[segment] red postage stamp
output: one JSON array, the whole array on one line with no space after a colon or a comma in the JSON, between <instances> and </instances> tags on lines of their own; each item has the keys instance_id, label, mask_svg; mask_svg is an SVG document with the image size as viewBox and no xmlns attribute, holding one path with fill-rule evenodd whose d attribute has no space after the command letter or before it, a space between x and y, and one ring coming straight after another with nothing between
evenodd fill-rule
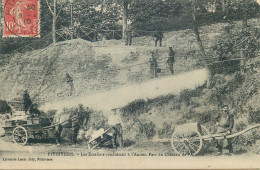
<instances>
[{"instance_id":1,"label":"red postage stamp","mask_svg":"<svg viewBox=\"0 0 260 170\"><path fill-rule=\"evenodd\" d=\"M39 7L40 7L39 0L3 0L4 18L4 22L3 37L40 37L40 25L39 14L40 16Z\"/></svg>"}]
</instances>

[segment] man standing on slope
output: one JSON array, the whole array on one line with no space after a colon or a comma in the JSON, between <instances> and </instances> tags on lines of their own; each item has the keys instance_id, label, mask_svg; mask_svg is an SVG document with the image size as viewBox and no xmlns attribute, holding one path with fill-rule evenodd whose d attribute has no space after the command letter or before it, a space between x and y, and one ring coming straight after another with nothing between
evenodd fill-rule
<instances>
[{"instance_id":1,"label":"man standing on slope","mask_svg":"<svg viewBox=\"0 0 260 170\"><path fill-rule=\"evenodd\" d=\"M227 105L223 105L220 113L217 117L216 126L217 124L217 134L223 133L226 135L230 135L232 131L234 124L234 118L233 114L231 114L230 115L229 110ZM225 149L229 149L229 154L231 154L233 153L233 149L231 139L225 139L221 140L218 140L217 142L218 154L216 155L221 155L222 153L222 149L227 148Z\"/></svg>"},{"instance_id":2,"label":"man standing on slope","mask_svg":"<svg viewBox=\"0 0 260 170\"><path fill-rule=\"evenodd\" d=\"M73 81L72 77L67 73L66 74L65 80L69 86L70 90L69 96L72 96L74 92L74 88Z\"/></svg>"},{"instance_id":3,"label":"man standing on slope","mask_svg":"<svg viewBox=\"0 0 260 170\"><path fill-rule=\"evenodd\" d=\"M157 44L159 40L159 47L162 47L162 43L163 33L164 32L158 31L154 33L155 39L156 37L155 43L155 47L157 47Z\"/></svg>"},{"instance_id":4,"label":"man standing on slope","mask_svg":"<svg viewBox=\"0 0 260 170\"><path fill-rule=\"evenodd\" d=\"M151 78L155 78L158 77L157 74L157 66L158 68L157 60L156 60L154 52L151 52L152 56L150 59L150 74Z\"/></svg>"},{"instance_id":5,"label":"man standing on slope","mask_svg":"<svg viewBox=\"0 0 260 170\"><path fill-rule=\"evenodd\" d=\"M168 64L171 75L173 75L174 74L173 65L175 61L175 57L174 59L175 55L175 52L174 52L172 47L169 47L169 56L167 61L167 65Z\"/></svg>"}]
</instances>

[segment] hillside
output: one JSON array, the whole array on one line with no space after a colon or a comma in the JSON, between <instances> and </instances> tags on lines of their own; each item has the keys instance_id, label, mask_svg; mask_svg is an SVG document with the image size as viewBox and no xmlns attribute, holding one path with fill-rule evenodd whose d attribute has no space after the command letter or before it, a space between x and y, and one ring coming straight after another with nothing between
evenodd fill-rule
<instances>
[{"instance_id":1,"label":"hillside","mask_svg":"<svg viewBox=\"0 0 260 170\"><path fill-rule=\"evenodd\" d=\"M30 51L23 54L18 53L14 54L9 58L1 58L0 72L0 98L9 101L20 96L23 89L29 89L31 96L40 95L34 100L40 103L47 101L60 100L68 96L68 92L66 82L64 81L66 72L70 74L74 80L74 84L76 91L75 97L85 94L89 94L98 93L105 90L110 90L114 88L141 83L149 80L149 59L151 55L151 51L155 52L157 60L162 72L159 77L167 76L169 73L166 62L168 50L167 46L173 46L176 53L176 61L174 69L176 75L196 69L201 68L199 60L200 56L194 33L190 30L182 30L165 33L163 41L164 47L160 48L153 47L154 41L153 37L138 37L133 39L133 46L124 46L121 41L109 40L93 43L80 39L76 39L51 45L43 49ZM220 23L201 27L201 38L206 50L209 55L215 55L208 48L216 43L216 39L224 30L225 24ZM250 20L249 23L253 24L257 20ZM241 23L237 21L238 27Z\"/></svg>"},{"instance_id":2,"label":"hillside","mask_svg":"<svg viewBox=\"0 0 260 170\"><path fill-rule=\"evenodd\" d=\"M189 122L199 122L206 125L213 133L214 129L215 114L219 111L219 105L224 103L229 105L235 115L235 131L239 131L248 125L260 122L259 113L260 100L258 79L260 62L259 57L248 59L247 64L247 71L244 75L237 72L230 74L218 74L213 77L213 86L209 89L205 88L205 74L193 74L203 70L199 60L200 55L196 42L195 36L191 30L183 30L166 33L164 37L164 47L152 47L154 41L152 37L134 38L134 46L123 46L121 41L105 41L93 43L80 39L76 39L55 44L40 50L31 51L24 54L15 54L10 58L1 59L0 74L0 98L9 101L20 96L24 89L28 89L31 96L39 95L33 101L45 107L45 112L49 109L58 110L60 114L64 106L73 107L80 103L86 106L93 106L94 112L89 126L101 125L107 120L108 112L102 112L102 107L109 105L106 111L114 107L120 107L123 116L125 139L133 142L154 138L169 138L175 126L181 124ZM210 56L215 54L209 49L215 44L227 25L220 23L201 27L201 37L207 53ZM151 80L149 73L149 60L152 50L155 54L159 65L162 70L157 80ZM176 62L174 66L175 76L169 76L166 61L168 54L168 46L173 46L176 53ZM259 132L254 131L246 134L238 141L245 147L249 142L254 143L260 136ZM75 92L73 96L69 96L68 86L64 80L66 72L70 74L74 80ZM144 88L142 92L131 93L139 88ZM255 24L256 20L250 20L248 24ZM174 87L166 89L167 83ZM237 27L240 28L241 22L237 22ZM112 97L120 93L120 97ZM155 93L148 93L154 89ZM120 98L125 95L122 101Z\"/></svg>"}]
</instances>

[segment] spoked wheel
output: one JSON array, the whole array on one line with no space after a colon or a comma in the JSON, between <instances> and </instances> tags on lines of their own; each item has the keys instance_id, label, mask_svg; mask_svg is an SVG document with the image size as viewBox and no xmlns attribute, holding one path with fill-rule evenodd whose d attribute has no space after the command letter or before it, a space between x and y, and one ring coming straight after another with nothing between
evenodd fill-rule
<instances>
[{"instance_id":1,"label":"spoked wheel","mask_svg":"<svg viewBox=\"0 0 260 170\"><path fill-rule=\"evenodd\" d=\"M16 127L13 131L13 139L14 143L19 143L17 144L25 145L27 143L28 139L28 134L27 130L23 127L21 126Z\"/></svg>"},{"instance_id":2,"label":"spoked wheel","mask_svg":"<svg viewBox=\"0 0 260 170\"><path fill-rule=\"evenodd\" d=\"M197 131L196 132L189 135L185 135L175 131L172 136L171 143L172 146L175 152L180 155L193 155L193 156L197 155L200 151L202 147L203 143L202 142L201 134Z\"/></svg>"},{"instance_id":3,"label":"spoked wheel","mask_svg":"<svg viewBox=\"0 0 260 170\"><path fill-rule=\"evenodd\" d=\"M210 133L208 129L203 125L201 125L201 129L202 133L201 131L201 136L205 136L210 135ZM203 151L205 151L210 147L211 143L211 141L203 141Z\"/></svg>"},{"instance_id":4,"label":"spoked wheel","mask_svg":"<svg viewBox=\"0 0 260 170\"><path fill-rule=\"evenodd\" d=\"M88 149L91 149L92 150L96 148L99 144L96 140L94 140L88 143Z\"/></svg>"}]
</instances>

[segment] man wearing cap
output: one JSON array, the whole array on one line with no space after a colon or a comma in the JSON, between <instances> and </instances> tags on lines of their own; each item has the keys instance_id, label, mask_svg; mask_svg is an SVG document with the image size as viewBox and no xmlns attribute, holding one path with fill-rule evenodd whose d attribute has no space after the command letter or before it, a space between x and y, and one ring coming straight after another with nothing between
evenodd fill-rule
<instances>
[{"instance_id":1,"label":"man wearing cap","mask_svg":"<svg viewBox=\"0 0 260 170\"><path fill-rule=\"evenodd\" d=\"M168 53L169 56L167 61L168 67L169 65L170 74L173 75L174 74L173 65L175 61L175 57L174 59L175 55L175 52L174 52L172 47L169 47L169 55Z\"/></svg>"},{"instance_id":2,"label":"man wearing cap","mask_svg":"<svg viewBox=\"0 0 260 170\"><path fill-rule=\"evenodd\" d=\"M28 95L28 90L25 90L23 96L24 106L24 110L27 115L27 112L30 108L32 104L32 103L29 93Z\"/></svg>"},{"instance_id":3,"label":"man wearing cap","mask_svg":"<svg viewBox=\"0 0 260 170\"><path fill-rule=\"evenodd\" d=\"M73 133L72 138L72 144L75 145L77 144L77 138L80 127L83 126L84 130L86 130L87 123L89 119L90 113L90 111L87 107L87 111L82 104L79 104L77 109L75 109L69 117L69 122L71 125Z\"/></svg>"},{"instance_id":4,"label":"man wearing cap","mask_svg":"<svg viewBox=\"0 0 260 170\"><path fill-rule=\"evenodd\" d=\"M223 105L225 106L222 106L220 114L217 117L216 126L217 124L217 129L216 133L219 134L221 134L230 135L232 131L234 124L234 118L233 114L231 114L230 115L229 110L227 105ZM233 153L233 149L231 139L226 139L222 140L218 140L217 142L218 154L216 155L221 155L222 153L222 149L226 148L227 149L229 150L229 154L231 154Z\"/></svg>"}]
</instances>

